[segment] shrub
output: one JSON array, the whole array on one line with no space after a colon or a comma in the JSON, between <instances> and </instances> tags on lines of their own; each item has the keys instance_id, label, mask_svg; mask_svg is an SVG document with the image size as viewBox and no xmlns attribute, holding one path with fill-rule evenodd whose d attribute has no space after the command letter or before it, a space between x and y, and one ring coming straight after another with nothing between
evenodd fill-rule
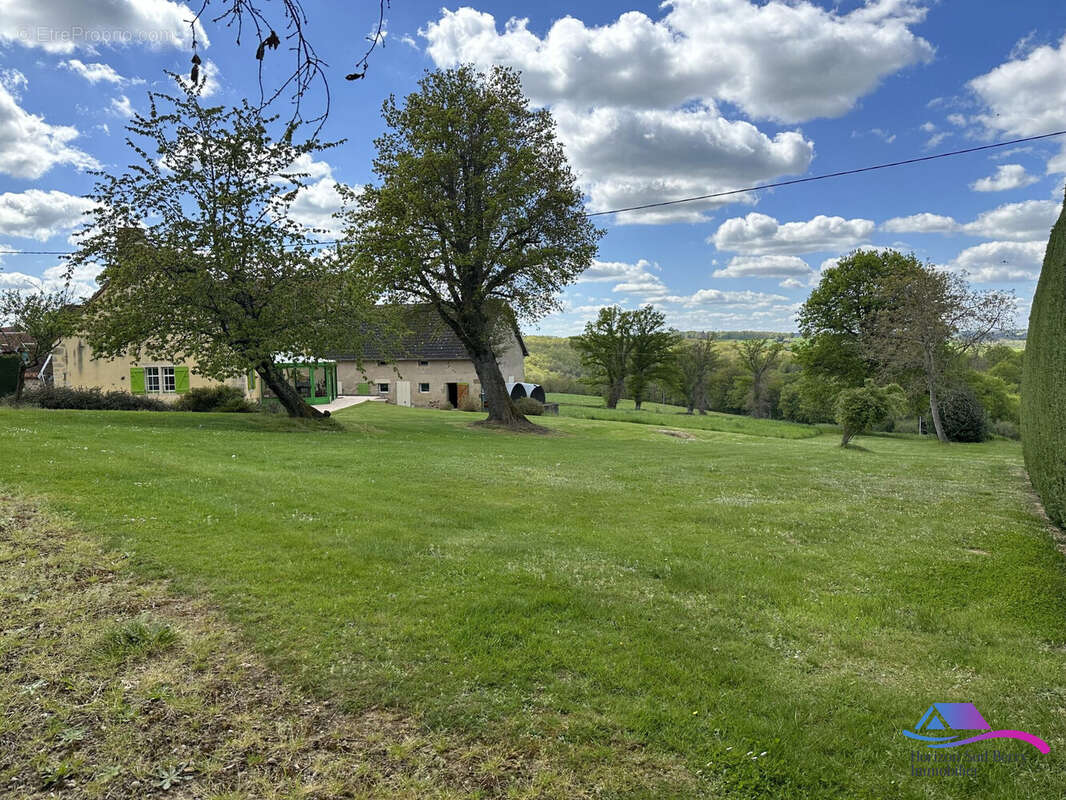
<instances>
[{"instance_id":1,"label":"shrub","mask_svg":"<svg viewBox=\"0 0 1066 800\"><path fill-rule=\"evenodd\" d=\"M120 390L104 392L97 388L78 388L47 386L39 386L26 391L23 397L24 403L50 409L99 410L127 410L166 411L174 409L170 404L158 398L132 394Z\"/></svg>"},{"instance_id":2,"label":"shrub","mask_svg":"<svg viewBox=\"0 0 1066 800\"><path fill-rule=\"evenodd\" d=\"M482 410L482 406L480 399L469 393L461 400L458 407L460 411L469 412L478 412Z\"/></svg>"},{"instance_id":3,"label":"shrub","mask_svg":"<svg viewBox=\"0 0 1066 800\"><path fill-rule=\"evenodd\" d=\"M541 416L544 412L544 405L537 400L529 397L524 397L514 401L516 409L524 416Z\"/></svg>"},{"instance_id":4,"label":"shrub","mask_svg":"<svg viewBox=\"0 0 1066 800\"><path fill-rule=\"evenodd\" d=\"M1066 416L1062 413L1066 405L1066 206L1051 232L1036 291L1032 302L1023 368L1021 426L1025 463L1032 482L1050 518L1060 525L1066 524L1066 460L1063 455L1066 450Z\"/></svg>"},{"instance_id":5,"label":"shrub","mask_svg":"<svg viewBox=\"0 0 1066 800\"><path fill-rule=\"evenodd\" d=\"M894 384L880 388L868 379L863 387L847 389L840 392L835 403L835 416L837 423L843 428L841 446L845 448L854 436L870 431L873 427L888 421L898 414L904 400L902 389Z\"/></svg>"},{"instance_id":6,"label":"shrub","mask_svg":"<svg viewBox=\"0 0 1066 800\"><path fill-rule=\"evenodd\" d=\"M248 412L253 410L251 404L247 402L242 391L236 387L222 384L214 386L194 388L180 397L175 405L178 410L196 412Z\"/></svg>"},{"instance_id":7,"label":"shrub","mask_svg":"<svg viewBox=\"0 0 1066 800\"><path fill-rule=\"evenodd\" d=\"M998 436L1014 440L1020 440L1021 436L1020 430L1018 426L1012 422L1005 420L997 420L992 424L991 429L992 433Z\"/></svg>"},{"instance_id":8,"label":"shrub","mask_svg":"<svg viewBox=\"0 0 1066 800\"><path fill-rule=\"evenodd\" d=\"M818 376L804 373L797 379L783 388L780 397L780 411L784 419L805 424L810 424L834 421L835 400L842 387L835 378Z\"/></svg>"},{"instance_id":9,"label":"shrub","mask_svg":"<svg viewBox=\"0 0 1066 800\"><path fill-rule=\"evenodd\" d=\"M945 435L950 441L961 442L978 442L986 440L989 434L989 426L987 413L974 393L967 385L961 385L953 388L944 393L940 399L940 416Z\"/></svg>"}]
</instances>

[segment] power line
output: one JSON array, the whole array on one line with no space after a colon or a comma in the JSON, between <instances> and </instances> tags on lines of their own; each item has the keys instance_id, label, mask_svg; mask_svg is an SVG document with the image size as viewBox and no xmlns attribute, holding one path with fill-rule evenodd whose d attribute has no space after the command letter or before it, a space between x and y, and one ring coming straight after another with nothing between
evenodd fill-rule
<instances>
[{"instance_id":1,"label":"power line","mask_svg":"<svg viewBox=\"0 0 1066 800\"><path fill-rule=\"evenodd\" d=\"M591 217L642 210L729 196L743 193L806 183L935 160L1055 137L1066 135L1066 129L1055 132L952 151L870 166L783 181L685 198L597 212L586 213L585 217Z\"/></svg>"},{"instance_id":2,"label":"power line","mask_svg":"<svg viewBox=\"0 0 1066 800\"><path fill-rule=\"evenodd\" d=\"M1066 129L1049 133L999 142L897 161L766 184L762 184L719 192L640 205L595 212L586 212L583 216L588 218L664 207L730 196L767 189L778 188L909 165L1036 141L1066 135ZM38 255L71 256L75 252L59 251L36 251L0 250L0 255ZM345 240L329 240L310 243L306 246L317 247L351 243Z\"/></svg>"}]
</instances>

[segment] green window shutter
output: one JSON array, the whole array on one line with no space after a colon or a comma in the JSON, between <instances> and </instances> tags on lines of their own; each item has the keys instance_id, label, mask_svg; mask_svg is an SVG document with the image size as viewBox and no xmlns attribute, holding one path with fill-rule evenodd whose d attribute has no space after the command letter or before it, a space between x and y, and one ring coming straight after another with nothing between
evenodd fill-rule
<instances>
[{"instance_id":1,"label":"green window shutter","mask_svg":"<svg viewBox=\"0 0 1066 800\"><path fill-rule=\"evenodd\" d=\"M177 366L174 368L175 384L175 392L178 394L188 393L190 384L189 379L189 367Z\"/></svg>"},{"instance_id":2,"label":"green window shutter","mask_svg":"<svg viewBox=\"0 0 1066 800\"><path fill-rule=\"evenodd\" d=\"M132 394L146 394L144 367L131 367L130 372L130 390Z\"/></svg>"},{"instance_id":3,"label":"green window shutter","mask_svg":"<svg viewBox=\"0 0 1066 800\"><path fill-rule=\"evenodd\" d=\"M257 375L254 369L248 371L247 378L247 383L249 391L254 391L256 387L256 379Z\"/></svg>"},{"instance_id":4,"label":"green window shutter","mask_svg":"<svg viewBox=\"0 0 1066 800\"><path fill-rule=\"evenodd\" d=\"M357 387L357 395L362 396L366 396L371 394L371 386L369 382L360 382Z\"/></svg>"}]
</instances>

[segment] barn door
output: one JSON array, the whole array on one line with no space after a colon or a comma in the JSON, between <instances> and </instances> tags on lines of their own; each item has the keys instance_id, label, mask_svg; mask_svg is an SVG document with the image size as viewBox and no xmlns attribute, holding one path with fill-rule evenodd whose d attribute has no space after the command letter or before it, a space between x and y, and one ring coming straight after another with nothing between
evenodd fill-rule
<instances>
[{"instance_id":1,"label":"barn door","mask_svg":"<svg viewBox=\"0 0 1066 800\"><path fill-rule=\"evenodd\" d=\"M396 385L396 402L398 406L410 407L412 405L411 398L411 385L410 381L398 381Z\"/></svg>"},{"instance_id":2,"label":"barn door","mask_svg":"<svg viewBox=\"0 0 1066 800\"><path fill-rule=\"evenodd\" d=\"M461 407L468 396L469 390L469 384L465 383L457 383L457 402L456 407Z\"/></svg>"}]
</instances>

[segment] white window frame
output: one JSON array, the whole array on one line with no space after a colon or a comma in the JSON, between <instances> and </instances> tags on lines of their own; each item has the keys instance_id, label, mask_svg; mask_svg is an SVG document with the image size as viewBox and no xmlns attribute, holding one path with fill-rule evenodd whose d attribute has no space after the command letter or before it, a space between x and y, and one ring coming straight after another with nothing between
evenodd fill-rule
<instances>
[{"instance_id":1,"label":"white window frame","mask_svg":"<svg viewBox=\"0 0 1066 800\"><path fill-rule=\"evenodd\" d=\"M418 385L418 390L420 394L430 393L431 389L430 383L426 382L420 382Z\"/></svg>"},{"instance_id":2,"label":"white window frame","mask_svg":"<svg viewBox=\"0 0 1066 800\"><path fill-rule=\"evenodd\" d=\"M143 367L145 383L145 394L176 394L176 384L175 367L171 365L148 365Z\"/></svg>"},{"instance_id":3,"label":"white window frame","mask_svg":"<svg viewBox=\"0 0 1066 800\"><path fill-rule=\"evenodd\" d=\"M162 385L161 370L161 366L153 365L153 366L144 366L145 394L160 394Z\"/></svg>"},{"instance_id":4,"label":"white window frame","mask_svg":"<svg viewBox=\"0 0 1066 800\"><path fill-rule=\"evenodd\" d=\"M418 362L418 366L423 366L421 367L429 366L430 362L427 360L419 360Z\"/></svg>"},{"instance_id":5,"label":"white window frame","mask_svg":"<svg viewBox=\"0 0 1066 800\"><path fill-rule=\"evenodd\" d=\"M378 382L377 385L378 394L388 394L390 390L390 384L386 382Z\"/></svg>"}]
</instances>

